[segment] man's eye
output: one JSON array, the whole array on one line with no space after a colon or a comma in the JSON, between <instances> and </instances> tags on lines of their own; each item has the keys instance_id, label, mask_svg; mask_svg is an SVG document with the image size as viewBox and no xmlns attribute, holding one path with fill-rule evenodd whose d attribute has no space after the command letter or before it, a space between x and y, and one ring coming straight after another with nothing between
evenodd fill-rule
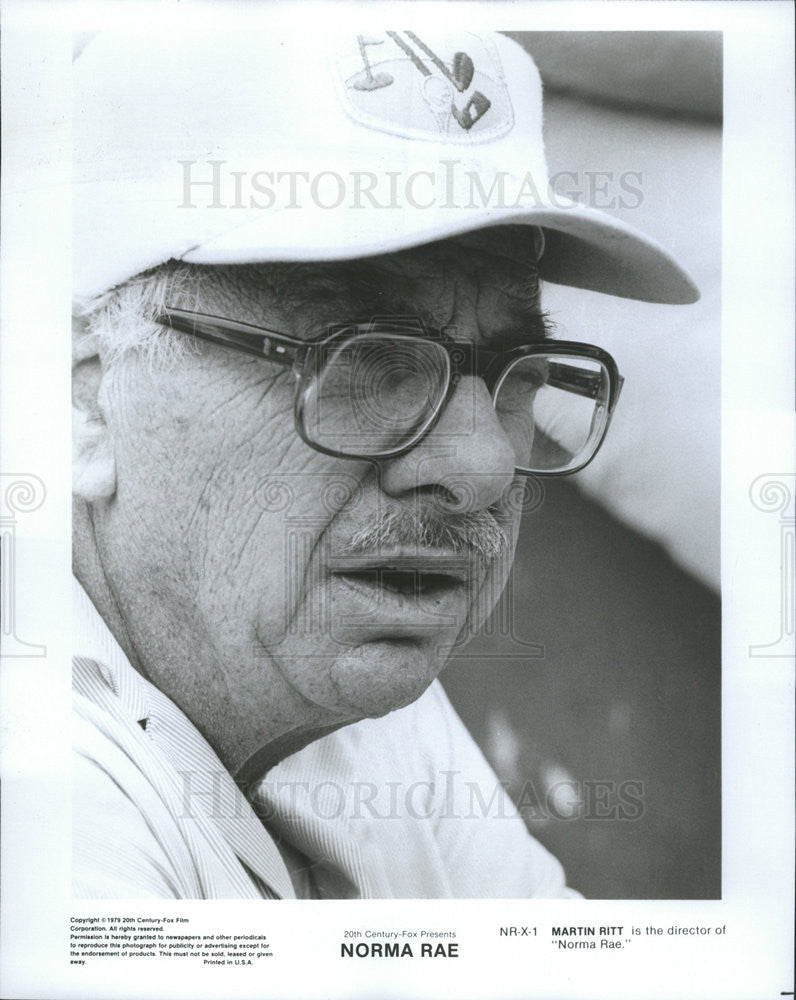
<instances>
[{"instance_id":1,"label":"man's eye","mask_svg":"<svg viewBox=\"0 0 796 1000\"><path fill-rule=\"evenodd\" d=\"M517 391L533 392L547 383L549 375L549 363L543 359L527 359L516 364L511 370L507 376L504 384L504 388Z\"/></svg>"}]
</instances>

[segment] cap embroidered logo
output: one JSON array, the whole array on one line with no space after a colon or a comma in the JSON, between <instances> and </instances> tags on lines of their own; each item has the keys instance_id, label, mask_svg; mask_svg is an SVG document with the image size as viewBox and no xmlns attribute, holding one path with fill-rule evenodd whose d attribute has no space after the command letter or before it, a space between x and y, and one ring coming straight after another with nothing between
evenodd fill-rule
<instances>
[{"instance_id":1,"label":"cap embroidered logo","mask_svg":"<svg viewBox=\"0 0 796 1000\"><path fill-rule=\"evenodd\" d=\"M337 55L336 66L338 91L349 116L365 126L405 137L460 143L484 142L502 137L512 128L514 116L498 54L491 42L471 33L441 39L408 31L386 31L382 34L360 34Z\"/></svg>"}]
</instances>

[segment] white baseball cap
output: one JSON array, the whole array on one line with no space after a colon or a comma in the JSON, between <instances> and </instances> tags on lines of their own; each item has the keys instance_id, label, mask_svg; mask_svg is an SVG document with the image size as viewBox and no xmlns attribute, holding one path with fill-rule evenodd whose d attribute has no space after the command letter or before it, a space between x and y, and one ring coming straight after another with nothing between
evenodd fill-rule
<instances>
[{"instance_id":1,"label":"white baseball cap","mask_svg":"<svg viewBox=\"0 0 796 1000\"><path fill-rule=\"evenodd\" d=\"M490 226L516 224L539 226L545 235L539 271L544 280L652 302L690 303L700 296L692 280L665 249L623 222L557 194L549 183L542 136L542 86L536 66L522 47L502 35L400 31L368 33L288 32L281 30L196 31L177 34L101 32L90 40L74 63L74 291L79 296L93 295L170 258L206 264L282 261L340 260L386 253Z\"/></svg>"}]
</instances>

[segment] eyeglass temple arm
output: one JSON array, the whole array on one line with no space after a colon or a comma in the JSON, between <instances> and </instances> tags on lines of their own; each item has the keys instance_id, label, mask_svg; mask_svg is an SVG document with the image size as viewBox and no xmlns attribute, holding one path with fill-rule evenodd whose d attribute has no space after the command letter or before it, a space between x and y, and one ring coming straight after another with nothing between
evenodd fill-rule
<instances>
[{"instance_id":1,"label":"eyeglass temple arm","mask_svg":"<svg viewBox=\"0 0 796 1000\"><path fill-rule=\"evenodd\" d=\"M292 365L299 349L305 345L281 334L252 327L247 324L167 307L165 311L155 316L155 322L178 332L197 337L208 342L227 347L281 364Z\"/></svg>"},{"instance_id":2,"label":"eyeglass temple arm","mask_svg":"<svg viewBox=\"0 0 796 1000\"><path fill-rule=\"evenodd\" d=\"M555 362L550 362L546 384L558 388L564 389L575 394L594 399L598 397L603 382L601 374L582 371L568 365ZM624 380L623 376L619 376L616 383L614 403L618 400Z\"/></svg>"}]
</instances>

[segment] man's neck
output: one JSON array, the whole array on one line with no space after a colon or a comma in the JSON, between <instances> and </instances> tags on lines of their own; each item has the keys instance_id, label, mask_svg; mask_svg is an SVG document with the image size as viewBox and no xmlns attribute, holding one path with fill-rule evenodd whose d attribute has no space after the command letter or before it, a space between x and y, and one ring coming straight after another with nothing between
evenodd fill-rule
<instances>
[{"instance_id":1,"label":"man's neck","mask_svg":"<svg viewBox=\"0 0 796 1000\"><path fill-rule=\"evenodd\" d=\"M101 560L96 541L90 505L77 498L73 498L73 572L100 615L134 668L145 677L126 627L116 598L110 585Z\"/></svg>"}]
</instances>

